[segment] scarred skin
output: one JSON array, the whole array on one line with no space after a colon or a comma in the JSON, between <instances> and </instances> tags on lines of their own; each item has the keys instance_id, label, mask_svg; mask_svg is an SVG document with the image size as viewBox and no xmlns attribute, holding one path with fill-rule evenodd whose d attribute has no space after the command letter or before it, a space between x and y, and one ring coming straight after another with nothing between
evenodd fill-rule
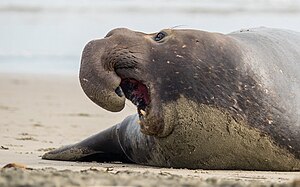
<instances>
[{"instance_id":1,"label":"scarred skin","mask_svg":"<svg viewBox=\"0 0 300 187\"><path fill-rule=\"evenodd\" d=\"M300 46L300 33L285 30L264 28L251 29L228 34L212 33L196 30L180 30L166 29L158 33L146 34L122 28L110 31L104 39L91 41L86 46L83 52L80 73L80 80L83 90L90 99L98 105L110 111L119 111L124 108L125 97L143 95L145 105L142 109L138 105L138 115L129 116L122 122L79 143L55 150L44 155L43 159L68 160L86 160L109 161L117 160L155 166L168 167L214 169L277 170L285 171L300 170ZM128 80L133 84L139 83L133 92L126 90L127 82L123 80Z\"/></svg>"}]
</instances>

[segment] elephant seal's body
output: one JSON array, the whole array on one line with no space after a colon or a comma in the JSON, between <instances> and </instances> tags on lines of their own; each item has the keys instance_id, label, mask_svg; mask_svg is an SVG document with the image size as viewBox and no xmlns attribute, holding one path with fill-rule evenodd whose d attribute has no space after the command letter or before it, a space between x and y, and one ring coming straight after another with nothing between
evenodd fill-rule
<instances>
[{"instance_id":1,"label":"elephant seal's body","mask_svg":"<svg viewBox=\"0 0 300 187\"><path fill-rule=\"evenodd\" d=\"M124 29L116 29L110 32L104 39L91 41L84 49L80 74L80 80L84 91L95 103L110 111L120 111L124 106L125 96L138 106L138 115L129 116L121 123L109 129L91 137L77 144L61 148L45 154L43 159L72 160L88 160L109 161L116 160L155 166L212 169L282 170L300 170L300 33L285 30L261 28L236 32L226 35L193 30L165 30L155 34L145 34Z\"/></svg>"}]
</instances>

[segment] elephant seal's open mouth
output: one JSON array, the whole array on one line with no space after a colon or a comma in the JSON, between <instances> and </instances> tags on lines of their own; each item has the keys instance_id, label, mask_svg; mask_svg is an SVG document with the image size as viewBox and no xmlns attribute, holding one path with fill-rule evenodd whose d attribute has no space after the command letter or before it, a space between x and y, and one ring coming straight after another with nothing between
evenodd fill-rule
<instances>
[{"instance_id":1,"label":"elephant seal's open mouth","mask_svg":"<svg viewBox=\"0 0 300 187\"><path fill-rule=\"evenodd\" d=\"M127 99L128 99L135 105L137 106L137 111L139 115L140 120L144 120L144 116L146 115L146 108L149 106L150 102L150 97L147 86L140 81L137 80L132 78L124 78L126 79L122 79L119 87L115 90L116 94L120 96L121 98L124 94Z\"/></svg>"}]
</instances>

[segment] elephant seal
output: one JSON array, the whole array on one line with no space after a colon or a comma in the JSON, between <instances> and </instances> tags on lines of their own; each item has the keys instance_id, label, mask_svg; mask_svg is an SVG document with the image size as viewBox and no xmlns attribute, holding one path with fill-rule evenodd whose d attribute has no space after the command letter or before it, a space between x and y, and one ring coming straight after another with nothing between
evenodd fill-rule
<instances>
[{"instance_id":1,"label":"elephant seal","mask_svg":"<svg viewBox=\"0 0 300 187\"><path fill-rule=\"evenodd\" d=\"M123 109L126 97L137 106L137 114L128 117L122 122L79 143L63 147L45 154L43 159L91 161L120 161L160 167L218 169L266 170L289 171L300 170L300 33L286 30L266 28L257 28L239 31L228 34L213 33L202 31L185 29L181 30L167 29L151 35L122 28L111 30L104 39L93 40L85 46L82 56L80 75L81 86L88 97L96 104L107 110L115 112Z\"/></svg>"}]
</instances>

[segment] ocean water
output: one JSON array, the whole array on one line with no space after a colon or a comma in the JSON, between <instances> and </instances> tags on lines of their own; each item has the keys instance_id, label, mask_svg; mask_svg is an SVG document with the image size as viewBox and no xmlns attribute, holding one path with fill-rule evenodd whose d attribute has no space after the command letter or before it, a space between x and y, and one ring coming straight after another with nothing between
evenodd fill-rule
<instances>
[{"instance_id":1,"label":"ocean water","mask_svg":"<svg viewBox=\"0 0 300 187\"><path fill-rule=\"evenodd\" d=\"M25 0L0 0L0 72L54 74L77 74L79 69L81 52L84 46L90 39L101 38L112 29L119 27L124 27L145 32L156 32L164 28L170 28L174 27L185 28L191 28L217 32L227 33L244 28L258 27L261 26L282 28L300 31L300 0L178 0L167 0L163 1L155 0L148 1L144 0Z\"/></svg>"}]
</instances>

